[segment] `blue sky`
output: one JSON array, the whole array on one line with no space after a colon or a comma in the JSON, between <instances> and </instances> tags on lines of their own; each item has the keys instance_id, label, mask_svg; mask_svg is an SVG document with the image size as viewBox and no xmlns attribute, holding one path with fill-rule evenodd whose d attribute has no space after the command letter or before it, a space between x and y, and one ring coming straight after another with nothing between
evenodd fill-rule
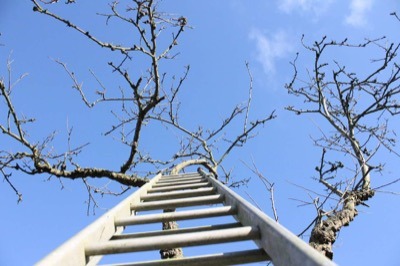
<instances>
[{"instance_id":1,"label":"blue sky","mask_svg":"<svg viewBox=\"0 0 400 266\"><path fill-rule=\"evenodd\" d=\"M235 105L246 100L249 83L245 62L249 61L254 80L253 102L250 116L255 119L276 110L278 117L259 130L258 136L243 149L235 151L226 163L226 168L234 170L235 179L252 176L242 162L251 163L253 157L259 169L275 184L276 201L281 223L295 233L301 232L314 217L313 207L297 207L298 203L289 198L308 200L308 194L291 183L321 190L312 179L315 167L319 162L320 150L312 145L311 136L318 136L318 126L324 127L319 121L306 116L297 117L283 108L297 100L287 95L283 85L291 79L292 71L289 63L298 51L305 67L312 64L313 56L302 48L300 40L303 33L307 42L311 43L325 35L330 39L343 39L347 37L354 42L385 35L390 41L399 42L399 24L389 13L395 11L400 12L400 5L397 1L357 0L348 1L340 0L209 1L165 1L161 4L165 11L185 16L193 28L184 32L178 47L180 53L176 60L164 66L171 74L183 73L183 66L190 64L191 72L180 97L182 103L182 122L190 128L202 125L211 127L219 124ZM84 83L84 88L93 92L98 86L88 69L96 73L108 87L118 82L107 67L110 54L94 45L78 34L46 17L33 13L30 1L1 0L0 12L0 76L6 76L6 60L11 57L14 80L25 72L29 74L18 85L14 94L15 105L22 114L37 118L37 122L29 127L31 141L41 141L54 130L58 133L53 145L59 153L66 149L67 128L74 127L72 145L91 143L78 159L81 165L117 168L128 152L118 141L103 136L113 118L104 106L90 111L84 106L65 73L52 59L59 59L66 63ZM0 207L3 213L0 223L2 235L0 242L0 265L31 265L76 233L121 199L110 197L100 198L96 216L86 214L87 193L81 181L60 181L43 176L30 176L14 173L12 180L23 195L23 203L17 204L17 198L5 181L0 183ZM350 226L343 229L334 247L336 263L343 265L398 265L400 259L398 243L400 233L398 229L400 197L379 192L369 203L371 208L360 208L360 214ZM87 1L77 0L78 4L65 10L63 4L51 6L103 38L129 41L129 33L113 25L107 30L99 26L105 19L91 16L91 10L102 11L106 5L95 5ZM144 139L145 150L158 152L164 158L174 153L173 137L147 127ZM268 195L255 176L250 184L238 191L246 198L246 191L271 216ZM382 154L382 159L386 164L386 171L373 180L373 187L387 183L399 177L398 158ZM333 54L339 60L350 65L356 71L368 71L368 59L351 53ZM16 145L0 136L0 146L6 150L18 149ZM400 184L396 184L386 190L400 192ZM395 128L399 128L398 117L391 122ZM240 122L232 127L233 132L243 126ZM131 64L131 70L139 70L141 65ZM105 185L109 181L98 181L98 185Z\"/></svg>"}]
</instances>

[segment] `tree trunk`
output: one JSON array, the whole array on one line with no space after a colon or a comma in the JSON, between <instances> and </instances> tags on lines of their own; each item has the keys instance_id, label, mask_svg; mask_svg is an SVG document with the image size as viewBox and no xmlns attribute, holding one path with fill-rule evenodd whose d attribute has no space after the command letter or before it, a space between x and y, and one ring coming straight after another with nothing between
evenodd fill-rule
<instances>
[{"instance_id":1,"label":"tree trunk","mask_svg":"<svg viewBox=\"0 0 400 266\"><path fill-rule=\"evenodd\" d=\"M202 165L206 167L208 169L215 174L216 174L216 167L213 168L209 166L209 165L206 160L202 159L195 159L191 160L185 161L177 165L172 169L170 174L173 175L177 175L182 169L191 165ZM171 249L164 249L160 250L161 259L183 258L183 252L182 248L173 248ZM175 221L169 221L167 222L163 222L162 225L162 230L171 230L178 229L179 227L178 223ZM164 213L171 212L175 212L175 209L167 209L163 210Z\"/></svg>"},{"instance_id":2,"label":"tree trunk","mask_svg":"<svg viewBox=\"0 0 400 266\"><path fill-rule=\"evenodd\" d=\"M160 250L161 259L168 259L177 258L181 258L183 257L183 253L182 248L174 248L170 249L164 249ZM171 230L178 229L179 227L177 222L175 221L168 221L162 223L162 230ZM166 209L162 211L165 213L168 212L173 212L176 210L174 209Z\"/></svg>"},{"instance_id":3,"label":"tree trunk","mask_svg":"<svg viewBox=\"0 0 400 266\"><path fill-rule=\"evenodd\" d=\"M333 255L332 246L337 238L337 234L344 226L348 226L353 219L357 216L358 212L356 206L366 201L374 195L374 190L363 190L361 191L357 191L351 192L344 202L343 209L335 213L324 220L315 225L311 233L309 242L311 246L317 250L330 259L333 259Z\"/></svg>"}]
</instances>

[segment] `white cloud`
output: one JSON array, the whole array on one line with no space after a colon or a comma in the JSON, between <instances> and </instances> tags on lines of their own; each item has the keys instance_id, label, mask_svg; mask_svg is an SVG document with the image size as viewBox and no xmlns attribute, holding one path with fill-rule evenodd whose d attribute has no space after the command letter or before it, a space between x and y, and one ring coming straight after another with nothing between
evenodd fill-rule
<instances>
[{"instance_id":1,"label":"white cloud","mask_svg":"<svg viewBox=\"0 0 400 266\"><path fill-rule=\"evenodd\" d=\"M276 70L276 62L279 58L283 58L291 54L294 48L293 43L289 39L288 34L283 31L279 31L271 36L268 37L257 29L255 29L250 32L249 38L255 41L256 45L256 59L260 62L263 67L264 72L267 74L274 74Z\"/></svg>"},{"instance_id":2,"label":"white cloud","mask_svg":"<svg viewBox=\"0 0 400 266\"><path fill-rule=\"evenodd\" d=\"M364 26L367 23L366 14L372 7L373 3L373 0L351 0L350 7L350 15L346 16L345 23L353 26L356 27Z\"/></svg>"},{"instance_id":3,"label":"white cloud","mask_svg":"<svg viewBox=\"0 0 400 266\"><path fill-rule=\"evenodd\" d=\"M330 5L334 0L278 0L278 8L287 13L292 13L290 12L294 11L313 12L316 16L327 10Z\"/></svg>"}]
</instances>

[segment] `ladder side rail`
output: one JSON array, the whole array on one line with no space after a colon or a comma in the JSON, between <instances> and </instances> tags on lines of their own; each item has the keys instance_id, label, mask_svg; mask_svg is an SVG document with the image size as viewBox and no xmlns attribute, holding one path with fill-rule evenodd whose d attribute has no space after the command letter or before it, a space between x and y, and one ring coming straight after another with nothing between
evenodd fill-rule
<instances>
[{"instance_id":1,"label":"ladder side rail","mask_svg":"<svg viewBox=\"0 0 400 266\"><path fill-rule=\"evenodd\" d=\"M255 240L256 244L266 252L271 258L274 264L275 265L294 266L299 265L310 266L325 265L334 266L336 264L318 252L283 226L273 220L260 210L250 204L240 196L216 179L211 175L209 175L201 169L199 169L199 173L208 179L214 188L215 187L220 194L225 196L225 204L232 206L237 210L236 218L245 226L256 226L260 229L261 236L260 240Z\"/></svg>"},{"instance_id":2,"label":"ladder side rail","mask_svg":"<svg viewBox=\"0 0 400 266\"><path fill-rule=\"evenodd\" d=\"M95 265L101 258L101 256L92 257L89 261L86 261L85 250L85 245L89 243L97 243L107 241L117 232L122 231L122 228L117 228L115 221L116 217L129 217L131 214L131 204L136 204L140 202L140 197L148 192L146 191L156 182L161 178L162 174L160 172L146 184L137 190L131 195L85 228L49 254L36 264L38 266L55 265L62 266L91 265Z\"/></svg>"}]
</instances>

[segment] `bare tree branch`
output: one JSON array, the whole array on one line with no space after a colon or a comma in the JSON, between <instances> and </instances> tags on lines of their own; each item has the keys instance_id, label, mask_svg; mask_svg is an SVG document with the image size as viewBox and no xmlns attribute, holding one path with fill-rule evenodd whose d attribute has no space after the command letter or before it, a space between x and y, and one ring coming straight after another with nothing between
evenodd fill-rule
<instances>
[{"instance_id":1,"label":"bare tree branch","mask_svg":"<svg viewBox=\"0 0 400 266\"><path fill-rule=\"evenodd\" d=\"M305 44L303 35L302 41L304 48L314 55L313 69L306 72L314 74L309 76L309 81L303 81L299 79L298 61L298 53L292 63L294 73L292 81L286 85L288 93L303 99L305 104L300 108L289 105L286 109L299 115L303 114L318 115L331 125L331 129L329 134L322 132L322 137L314 139L315 145L323 149L319 165L315 169L318 173L318 182L322 184L327 194L322 204L315 205L318 215L311 233L310 244L329 258L333 257L332 245L335 241L338 233L343 226L349 225L358 213L356 207L360 205L369 206L364 202L375 195L375 190L371 188L371 176L373 172L382 170L382 163L371 165L371 160L377 161L382 147L394 154L399 154L393 149L396 142L395 136L387 125L390 118L398 114L400 109L400 67L395 61L400 45L393 43L387 46L380 44L386 38L366 39L363 43L352 44L345 40L339 42L329 41L324 37L310 45ZM354 49L364 49L368 47L375 48L383 55L371 60L372 71L364 75L358 75L336 61L326 59L327 50ZM342 158L347 155L352 160L334 161L327 158L327 151L339 154ZM334 204L329 211L323 210L328 200L332 195L338 198L338 204ZM354 174L346 177L344 170Z\"/></svg>"},{"instance_id":2,"label":"bare tree branch","mask_svg":"<svg viewBox=\"0 0 400 266\"><path fill-rule=\"evenodd\" d=\"M253 80L248 64L246 66L250 79L249 96L244 106L238 105L233 108L216 128L207 128L204 124L192 128L181 123L179 95L183 88L191 67L186 66L180 77L168 72L162 72L164 61L176 58L178 43L186 29L191 29L187 18L160 11L159 1L153 0L113 1L108 4L108 11L93 14L104 19L106 28L111 20L129 29L129 41L108 40L102 35L97 35L95 30L88 29L60 14L60 5L75 3L73 1L31 0L33 11L70 30L102 50L113 53L105 67L111 69L111 75L115 75L115 84L110 85L92 70L89 70L98 88L83 87L80 73L75 72L68 63L57 59L53 61L61 67L84 104L92 109L107 107L116 120L108 124L103 136L115 138L125 146L127 154L118 166L111 167L83 166L80 155L90 143L72 146L72 127L67 129L67 148L61 153L52 148L55 135L54 131L40 141L34 140L27 134L27 123L33 123L34 119L24 117L13 105L14 87L22 77L15 79L12 75L10 59L7 81L2 78L0 84L1 109L6 111L1 113L0 130L9 141L19 146L19 150L7 151L2 147L0 151L0 168L3 176L15 192L20 195L10 179L12 172L21 172L27 175L38 175L43 174L56 177L62 184L62 179L82 179L88 194L88 208L96 207L95 195L119 195L119 192L112 192L106 187L96 188L90 184L90 178L102 178L117 182L128 187L141 186L148 181L147 176L163 169L172 168L183 161L192 162L200 162L217 176L219 168L233 150L242 146L255 135L258 128L276 117L274 113L251 122L250 111L253 90L252 85ZM177 136L176 148L170 158L145 151L143 135L152 133L144 132L149 123L162 127ZM236 123L243 124L243 130L234 135L230 127ZM78 8L78 5L69 5L69 9ZM143 66L136 67L139 61Z\"/></svg>"},{"instance_id":3,"label":"bare tree branch","mask_svg":"<svg viewBox=\"0 0 400 266\"><path fill-rule=\"evenodd\" d=\"M276 206L274 192L274 186L275 184L270 182L258 169L253 159L252 161L252 165L250 166L245 163L244 163L247 168L251 170L252 173L256 175L263 184L268 192L269 192L270 198L271 207L273 214L273 216L276 222L279 222L279 219Z\"/></svg>"}]
</instances>

